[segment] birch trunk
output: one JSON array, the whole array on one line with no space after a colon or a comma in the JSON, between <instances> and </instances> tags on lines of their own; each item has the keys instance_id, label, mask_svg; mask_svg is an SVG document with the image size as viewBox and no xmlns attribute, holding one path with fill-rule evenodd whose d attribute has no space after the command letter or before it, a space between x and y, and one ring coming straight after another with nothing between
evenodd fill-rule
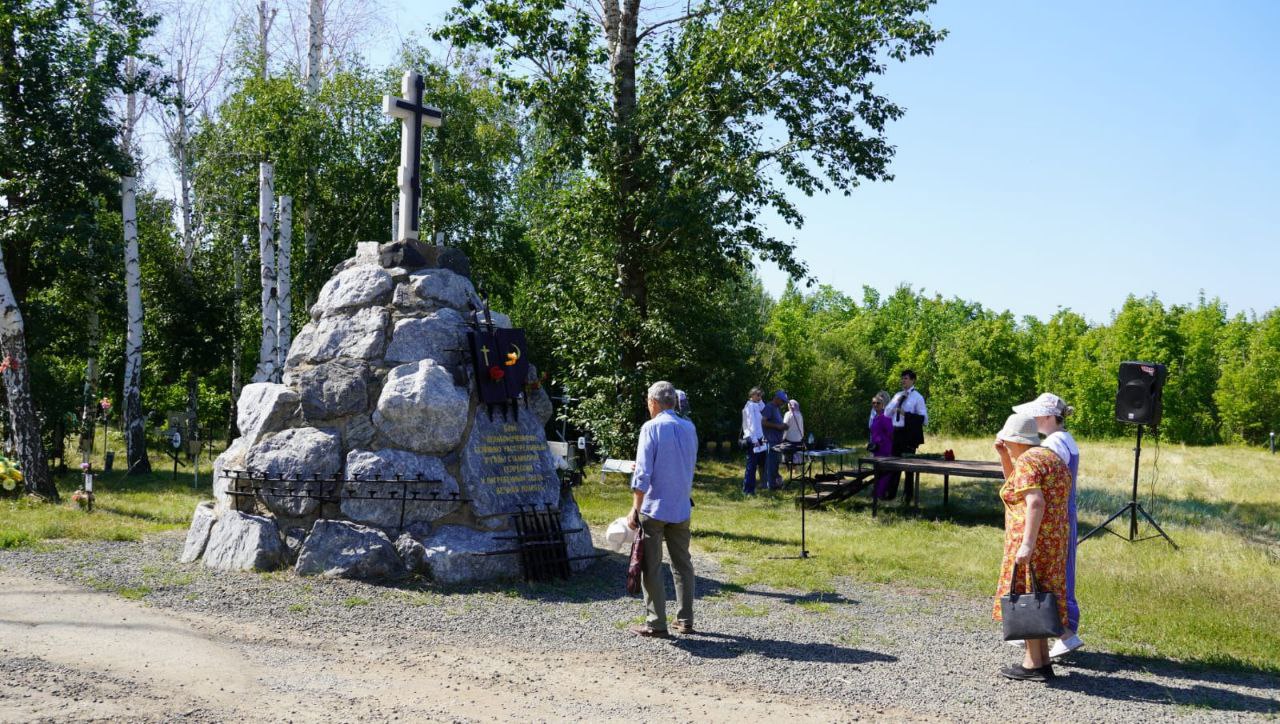
<instances>
[{"instance_id":1,"label":"birch trunk","mask_svg":"<svg viewBox=\"0 0 1280 724\"><path fill-rule=\"evenodd\" d=\"M279 221L277 291L278 316L277 320L277 347L276 368L274 382L280 382L291 341L291 261L292 223L292 196L285 195L280 197L279 208Z\"/></svg>"},{"instance_id":2,"label":"birch trunk","mask_svg":"<svg viewBox=\"0 0 1280 724\"><path fill-rule=\"evenodd\" d=\"M188 149L189 141L186 89L183 60L179 58L177 64L177 82L178 96L176 104L177 125L175 130L173 146L178 168L180 185L179 192L179 202L182 219L182 237L184 259L187 269L191 267L194 254L194 235L192 229L192 199Z\"/></svg>"},{"instance_id":3,"label":"birch trunk","mask_svg":"<svg viewBox=\"0 0 1280 724\"><path fill-rule=\"evenodd\" d=\"M242 283L243 249L247 244L247 236L242 238L241 242L233 247L234 281L234 307L232 317L232 327L231 394L230 414L227 427L227 444L239 436L237 419L238 415L238 401L241 390L241 359L243 355L241 331L241 317L243 285Z\"/></svg>"},{"instance_id":4,"label":"birch trunk","mask_svg":"<svg viewBox=\"0 0 1280 724\"><path fill-rule=\"evenodd\" d=\"M324 31L323 0L311 0L309 10L308 55L306 73L306 89L313 102L320 89L321 67ZM315 243L314 221L315 187L314 181L315 169L309 170L308 188L303 211L304 235L304 255L303 260L309 269L315 269L314 257ZM306 303L308 310L314 299L314 291L306 295ZM314 288L314 282L303 286ZM304 272L303 279L308 279L308 274Z\"/></svg>"},{"instance_id":5,"label":"birch trunk","mask_svg":"<svg viewBox=\"0 0 1280 724\"><path fill-rule=\"evenodd\" d=\"M143 316L136 214L136 183L134 177L122 177L122 211L125 247L125 275L127 295L127 316L126 353L123 398L123 421L128 475L146 474L151 472L145 437L145 423L141 403L142 350L143 338Z\"/></svg>"},{"instance_id":6,"label":"birch trunk","mask_svg":"<svg viewBox=\"0 0 1280 724\"><path fill-rule=\"evenodd\" d=\"M88 301L89 305L87 316L88 338L88 348L86 352L86 370L82 398L82 421L80 433L80 451L85 454L91 453L96 430L98 383L98 357L101 337L100 320L97 307L98 301L97 294L91 291Z\"/></svg>"},{"instance_id":7,"label":"birch trunk","mask_svg":"<svg viewBox=\"0 0 1280 724\"><path fill-rule=\"evenodd\" d=\"M41 435L39 421L32 396L25 345L23 319L10 283L4 262L2 249L0 249L0 356L4 361L0 362L8 405L9 423L18 462L24 474L24 489L28 493L56 501L60 498L49 472Z\"/></svg>"},{"instance_id":8,"label":"birch trunk","mask_svg":"<svg viewBox=\"0 0 1280 724\"><path fill-rule=\"evenodd\" d=\"M260 167L259 232L262 332L259 361L253 382L272 382L276 376L276 361L278 357L278 336L277 331L278 311L275 258L275 247L273 237L273 164L262 162Z\"/></svg>"}]
</instances>

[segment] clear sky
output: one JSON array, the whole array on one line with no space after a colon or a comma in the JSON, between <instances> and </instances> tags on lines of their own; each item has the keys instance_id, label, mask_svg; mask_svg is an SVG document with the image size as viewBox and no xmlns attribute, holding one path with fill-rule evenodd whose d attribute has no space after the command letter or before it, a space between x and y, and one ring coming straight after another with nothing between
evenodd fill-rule
<instances>
[{"instance_id":1,"label":"clear sky","mask_svg":"<svg viewBox=\"0 0 1280 724\"><path fill-rule=\"evenodd\" d=\"M1100 323L1131 294L1157 293L1166 303L1194 303L1200 291L1222 298L1232 312L1280 307L1280 53L1273 40L1280 23L1280 2L1099 1L941 0L929 17L951 33L934 56L891 66L879 87L908 112L887 134L898 150L891 167L895 181L861 186L851 196L800 198L807 225L797 232L774 220L775 233L792 240L818 280L860 298L863 284L891 292L899 283L1043 318L1067 306ZM449 2L400 0L387 8L400 32L438 22ZM767 264L760 270L767 289L776 295L785 287L785 276Z\"/></svg>"}]
</instances>

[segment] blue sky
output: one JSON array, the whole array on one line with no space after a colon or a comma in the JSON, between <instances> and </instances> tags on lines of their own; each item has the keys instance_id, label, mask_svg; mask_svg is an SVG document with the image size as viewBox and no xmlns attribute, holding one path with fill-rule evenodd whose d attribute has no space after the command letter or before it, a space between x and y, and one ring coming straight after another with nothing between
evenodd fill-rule
<instances>
[{"instance_id":1,"label":"blue sky","mask_svg":"<svg viewBox=\"0 0 1280 724\"><path fill-rule=\"evenodd\" d=\"M1231 311L1265 311L1280 305L1275 279L1280 273L1280 57L1272 39L1280 21L1280 2L1031 2L1011 0L943 0L929 14L934 23L951 31L934 56L892 66L878 86L908 112L887 134L898 150L891 167L895 181L861 186L850 196L799 197L807 225L797 232L773 218L774 233L793 241L818 280L859 298L864 284L888 293L900 284L1043 318L1066 306L1097 322L1106 321L1127 295L1156 293L1167 303L1194 303L1200 292L1223 299ZM401 31L438 21L449 2L403 2L389 9ZM767 289L778 295L786 277L767 264L760 269Z\"/></svg>"}]
</instances>

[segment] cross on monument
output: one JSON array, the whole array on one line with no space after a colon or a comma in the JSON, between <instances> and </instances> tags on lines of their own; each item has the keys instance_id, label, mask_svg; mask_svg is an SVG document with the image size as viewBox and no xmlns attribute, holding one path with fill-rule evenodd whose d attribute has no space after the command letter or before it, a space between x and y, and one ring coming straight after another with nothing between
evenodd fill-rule
<instances>
[{"instance_id":1,"label":"cross on monument","mask_svg":"<svg viewBox=\"0 0 1280 724\"><path fill-rule=\"evenodd\" d=\"M402 99L386 94L383 99L383 113L400 119L402 124L401 161L397 178L400 194L399 209L398 240L418 239L421 193L420 172L423 123L434 128L442 125L442 110L423 104L424 83L420 73L410 70L404 73L402 80Z\"/></svg>"}]
</instances>

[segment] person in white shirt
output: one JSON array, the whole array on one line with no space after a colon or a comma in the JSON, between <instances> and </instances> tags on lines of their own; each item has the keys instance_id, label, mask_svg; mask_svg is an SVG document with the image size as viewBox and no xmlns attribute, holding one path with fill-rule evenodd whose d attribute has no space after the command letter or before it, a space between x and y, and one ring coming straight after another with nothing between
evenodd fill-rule
<instances>
[{"instance_id":1,"label":"person in white shirt","mask_svg":"<svg viewBox=\"0 0 1280 724\"><path fill-rule=\"evenodd\" d=\"M750 391L749 399L742 409L742 441L746 454L746 467L743 484L743 493L754 496L758 477L764 474L766 452L768 447L764 440L761 413L764 407L763 390L756 386Z\"/></svg>"},{"instance_id":2,"label":"person in white shirt","mask_svg":"<svg viewBox=\"0 0 1280 724\"><path fill-rule=\"evenodd\" d=\"M924 398L916 388L917 375L912 369L904 369L900 376L901 391L896 393L884 410L884 414L890 418L893 424L893 437L892 456L898 456L914 453L924 441L923 431L928 419L928 413ZM900 473L894 473L894 479L889 483L886 499L891 499L896 496ZM906 500L910 500L912 492L909 487L906 492Z\"/></svg>"},{"instance_id":3,"label":"person in white shirt","mask_svg":"<svg viewBox=\"0 0 1280 724\"><path fill-rule=\"evenodd\" d=\"M1045 436L1042 446L1052 450L1067 466L1071 473L1072 485L1068 500L1069 541L1066 569L1066 590L1067 624L1062 637L1054 644L1049 653L1051 659L1057 659L1085 645L1078 635L1080 609L1075 594L1076 568L1076 547L1074 543L1078 536L1077 523L1077 486L1080 455L1079 448L1071 434L1064 427L1064 419L1075 410L1057 396L1050 393L1043 393L1034 400L1011 408L1014 412L1034 417L1039 433Z\"/></svg>"},{"instance_id":4,"label":"person in white shirt","mask_svg":"<svg viewBox=\"0 0 1280 724\"><path fill-rule=\"evenodd\" d=\"M788 401L788 409L783 418L783 422L788 426L784 436L784 441L798 445L803 442L805 436L803 415L800 410L800 405L796 399L792 398ZM791 463L796 465L802 461L802 453L797 452L792 454Z\"/></svg>"}]
</instances>

